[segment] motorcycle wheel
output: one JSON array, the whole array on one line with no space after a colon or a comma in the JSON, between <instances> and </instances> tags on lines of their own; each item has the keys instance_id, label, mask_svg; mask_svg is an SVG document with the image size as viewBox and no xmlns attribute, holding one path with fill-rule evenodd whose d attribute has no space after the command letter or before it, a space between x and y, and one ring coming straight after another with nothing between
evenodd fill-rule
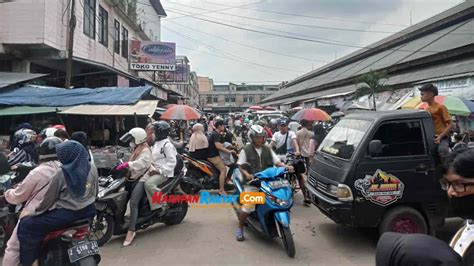
<instances>
[{"instance_id":1,"label":"motorcycle wheel","mask_svg":"<svg viewBox=\"0 0 474 266\"><path fill-rule=\"evenodd\" d=\"M90 227L89 240L97 241L98 245L102 246L110 240L113 234L115 221L112 216L102 212L98 212L95 217Z\"/></svg>"},{"instance_id":2,"label":"motorcycle wheel","mask_svg":"<svg viewBox=\"0 0 474 266\"><path fill-rule=\"evenodd\" d=\"M186 194L191 195L197 194L200 190L200 189L195 187L191 184L184 182L183 181L180 185L181 190Z\"/></svg>"},{"instance_id":3,"label":"motorcycle wheel","mask_svg":"<svg viewBox=\"0 0 474 266\"><path fill-rule=\"evenodd\" d=\"M281 239L284 247L285 247L286 252L289 257L294 258L295 256L295 247L294 242L291 231L289 227L287 228L283 227L280 223L280 228L282 235Z\"/></svg>"},{"instance_id":4,"label":"motorcycle wheel","mask_svg":"<svg viewBox=\"0 0 474 266\"><path fill-rule=\"evenodd\" d=\"M175 225L181 223L182 221L185 217L187 213L188 209L188 204L184 202L185 203L180 203L170 204L169 207L168 211L162 218L163 223L167 225ZM181 193L176 193L179 194Z\"/></svg>"}]
</instances>

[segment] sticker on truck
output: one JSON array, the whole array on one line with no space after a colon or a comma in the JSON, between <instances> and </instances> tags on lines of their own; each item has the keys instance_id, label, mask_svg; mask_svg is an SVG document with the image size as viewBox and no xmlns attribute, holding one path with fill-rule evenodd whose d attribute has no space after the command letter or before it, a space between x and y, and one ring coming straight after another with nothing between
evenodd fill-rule
<instances>
[{"instance_id":1,"label":"sticker on truck","mask_svg":"<svg viewBox=\"0 0 474 266\"><path fill-rule=\"evenodd\" d=\"M395 202L403 196L404 184L395 176L378 169L373 175L366 175L365 178L356 180L354 185L356 189L360 191L365 198L375 204L382 206L387 206Z\"/></svg>"}]
</instances>

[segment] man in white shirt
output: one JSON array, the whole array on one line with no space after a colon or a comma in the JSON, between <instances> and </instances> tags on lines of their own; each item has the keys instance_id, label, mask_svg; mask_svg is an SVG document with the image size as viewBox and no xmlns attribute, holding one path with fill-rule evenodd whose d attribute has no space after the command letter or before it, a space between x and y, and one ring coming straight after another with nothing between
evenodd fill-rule
<instances>
[{"instance_id":1,"label":"man in white shirt","mask_svg":"<svg viewBox=\"0 0 474 266\"><path fill-rule=\"evenodd\" d=\"M297 140L296 133L292 131L289 131L288 124L288 120L282 118L279 122L279 131L274 134L270 143L270 146L275 149L276 154L280 155L284 155L288 153L293 153L297 156L300 156L300 149L298 145ZM284 146L286 142L286 147Z\"/></svg>"}]
</instances>

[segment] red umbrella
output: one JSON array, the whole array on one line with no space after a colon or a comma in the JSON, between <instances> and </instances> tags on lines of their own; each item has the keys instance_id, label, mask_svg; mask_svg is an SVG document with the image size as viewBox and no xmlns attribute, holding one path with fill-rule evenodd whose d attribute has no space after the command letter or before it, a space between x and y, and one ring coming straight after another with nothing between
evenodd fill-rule
<instances>
[{"instance_id":1,"label":"red umbrella","mask_svg":"<svg viewBox=\"0 0 474 266\"><path fill-rule=\"evenodd\" d=\"M198 120L202 116L200 112L194 108L191 107L187 105L174 105L170 107L160 116L160 119L169 120Z\"/></svg>"},{"instance_id":2,"label":"red umbrella","mask_svg":"<svg viewBox=\"0 0 474 266\"><path fill-rule=\"evenodd\" d=\"M263 110L264 108L260 106L252 106L250 107L249 108L249 109L254 110Z\"/></svg>"},{"instance_id":3,"label":"red umbrella","mask_svg":"<svg viewBox=\"0 0 474 266\"><path fill-rule=\"evenodd\" d=\"M326 121L331 120L331 116L324 111L320 109L316 108L308 108L310 109L305 109L301 110L294 114L291 118L294 120L300 121L304 119L304 120L313 121Z\"/></svg>"}]
</instances>

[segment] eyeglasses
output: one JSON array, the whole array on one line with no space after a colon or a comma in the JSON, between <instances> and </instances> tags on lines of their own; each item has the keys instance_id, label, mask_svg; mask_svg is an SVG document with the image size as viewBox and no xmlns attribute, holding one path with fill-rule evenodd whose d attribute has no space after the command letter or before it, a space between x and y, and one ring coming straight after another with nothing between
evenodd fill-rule
<instances>
[{"instance_id":1,"label":"eyeglasses","mask_svg":"<svg viewBox=\"0 0 474 266\"><path fill-rule=\"evenodd\" d=\"M474 183L465 183L451 182L445 179L441 179L440 181L441 187L443 190L448 191L450 187L452 187L454 191L459 193L466 192L468 186L474 186Z\"/></svg>"}]
</instances>

